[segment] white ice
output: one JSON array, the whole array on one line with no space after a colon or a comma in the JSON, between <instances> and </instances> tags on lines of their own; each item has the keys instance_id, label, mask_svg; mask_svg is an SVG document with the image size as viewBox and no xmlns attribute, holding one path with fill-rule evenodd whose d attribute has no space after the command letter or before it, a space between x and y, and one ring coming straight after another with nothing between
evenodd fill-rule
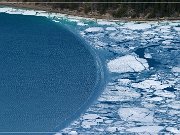
<instances>
[{"instance_id":1,"label":"white ice","mask_svg":"<svg viewBox=\"0 0 180 135\"><path fill-rule=\"evenodd\" d=\"M84 31L88 33L92 33L103 32L104 31L102 27L91 27L89 28L88 28Z\"/></svg>"},{"instance_id":2,"label":"white ice","mask_svg":"<svg viewBox=\"0 0 180 135\"><path fill-rule=\"evenodd\" d=\"M153 112L152 112L145 108L131 107L133 108L120 108L118 111L118 113L122 120L123 119L125 121L137 121L145 123L152 123L154 118L153 117Z\"/></svg>"},{"instance_id":3,"label":"white ice","mask_svg":"<svg viewBox=\"0 0 180 135\"><path fill-rule=\"evenodd\" d=\"M178 129L174 127L167 127L166 130L172 133L176 134L180 134L180 129Z\"/></svg>"},{"instance_id":4,"label":"white ice","mask_svg":"<svg viewBox=\"0 0 180 135\"><path fill-rule=\"evenodd\" d=\"M172 72L175 72L180 73L180 67L173 67L172 70Z\"/></svg>"},{"instance_id":5,"label":"white ice","mask_svg":"<svg viewBox=\"0 0 180 135\"><path fill-rule=\"evenodd\" d=\"M130 23L125 23L124 27L125 27L132 30L143 30L151 28L151 25L147 23L143 23L137 24L133 22L128 22Z\"/></svg>"},{"instance_id":6,"label":"white ice","mask_svg":"<svg viewBox=\"0 0 180 135\"><path fill-rule=\"evenodd\" d=\"M109 87L107 89L104 93L99 99L99 101L109 101L113 102L118 101L129 101L134 99L135 98L139 98L140 96L140 94L135 91L135 90L127 88L129 87L124 87L116 85L115 86ZM111 90L115 90L116 91L111 91Z\"/></svg>"},{"instance_id":7,"label":"white ice","mask_svg":"<svg viewBox=\"0 0 180 135\"><path fill-rule=\"evenodd\" d=\"M164 128L161 126L141 126L139 127L135 127L127 129L126 131L138 133L147 133L156 134Z\"/></svg>"},{"instance_id":8,"label":"white ice","mask_svg":"<svg viewBox=\"0 0 180 135\"><path fill-rule=\"evenodd\" d=\"M138 72L142 71L146 69L148 69L149 66L148 65L147 61L144 59L135 57L135 56L130 55L126 55L126 56L119 57L113 60L110 60L107 64L109 71L114 72L120 73L131 72Z\"/></svg>"},{"instance_id":9,"label":"white ice","mask_svg":"<svg viewBox=\"0 0 180 135\"><path fill-rule=\"evenodd\" d=\"M168 87L172 85L174 83L169 83L163 84L159 81L158 80L154 80L154 78L150 79L148 79L138 83L132 83L132 87L144 89L148 89L153 88L157 90L160 90Z\"/></svg>"}]
</instances>

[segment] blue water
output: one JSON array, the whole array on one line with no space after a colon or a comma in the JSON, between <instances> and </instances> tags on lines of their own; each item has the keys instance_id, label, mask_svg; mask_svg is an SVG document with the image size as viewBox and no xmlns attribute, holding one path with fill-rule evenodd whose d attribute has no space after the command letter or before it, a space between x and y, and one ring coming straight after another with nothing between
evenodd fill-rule
<instances>
[{"instance_id":1,"label":"blue water","mask_svg":"<svg viewBox=\"0 0 180 135\"><path fill-rule=\"evenodd\" d=\"M99 75L98 66L92 51L87 46L84 42L65 28L43 17L16 15L1 14L0 15L0 132L43 132L58 131L60 127L62 127L78 115L92 100L96 95L97 86Z\"/></svg>"}]
</instances>

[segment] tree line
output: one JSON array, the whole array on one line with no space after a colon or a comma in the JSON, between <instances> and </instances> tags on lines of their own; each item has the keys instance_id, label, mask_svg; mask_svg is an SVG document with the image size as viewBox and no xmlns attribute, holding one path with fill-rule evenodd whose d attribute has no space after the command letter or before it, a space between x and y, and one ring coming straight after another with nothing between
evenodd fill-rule
<instances>
[{"instance_id":1,"label":"tree line","mask_svg":"<svg viewBox=\"0 0 180 135\"><path fill-rule=\"evenodd\" d=\"M35 1L44 2L71 2L69 3L47 3L42 5L50 6L55 9L57 8L61 9L76 10L80 12L84 12L86 14L94 13L95 12L99 14L109 14L116 18L128 17L135 18L141 18L139 17L148 18L175 17L179 17L180 15L180 3L162 3L164 2L168 2L167 0L153 0L153 2L163 2L161 3L144 3L147 2L152 2L152 0L22 0L25 2L31 2ZM143 3L92 3L94 2L145 2ZM180 0L169 0L169 2L176 2L180 2ZM82 3L82 1L85 2L93 2L91 3ZM37 5L41 5L43 3L36 3ZM79 3L70 3L72 2L81 2Z\"/></svg>"}]
</instances>

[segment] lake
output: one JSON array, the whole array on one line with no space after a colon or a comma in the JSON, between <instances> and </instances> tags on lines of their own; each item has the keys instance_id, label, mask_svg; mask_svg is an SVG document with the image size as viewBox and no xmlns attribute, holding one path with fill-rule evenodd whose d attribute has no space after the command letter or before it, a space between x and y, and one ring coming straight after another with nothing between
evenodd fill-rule
<instances>
[{"instance_id":1,"label":"lake","mask_svg":"<svg viewBox=\"0 0 180 135\"><path fill-rule=\"evenodd\" d=\"M44 17L13 15L2 13L0 15L0 94L0 132L56 132L81 114L81 112L91 104L98 95L98 92L101 86L101 81L100 77L101 71L100 62L92 49L78 36L71 32L64 26L51 21L51 20Z\"/></svg>"}]
</instances>

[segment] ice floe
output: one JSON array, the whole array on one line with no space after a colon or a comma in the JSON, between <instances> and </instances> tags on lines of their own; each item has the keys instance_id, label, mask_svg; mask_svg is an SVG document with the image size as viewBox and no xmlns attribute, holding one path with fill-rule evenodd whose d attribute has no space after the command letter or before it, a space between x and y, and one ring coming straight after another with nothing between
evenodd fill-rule
<instances>
[{"instance_id":1,"label":"ice floe","mask_svg":"<svg viewBox=\"0 0 180 135\"><path fill-rule=\"evenodd\" d=\"M85 31L85 32L92 33L103 32L104 31L103 28L99 27L89 27L91 28L87 28Z\"/></svg>"},{"instance_id":2,"label":"ice floe","mask_svg":"<svg viewBox=\"0 0 180 135\"><path fill-rule=\"evenodd\" d=\"M172 102L168 105L170 108L176 109L180 109L180 101L174 101Z\"/></svg>"},{"instance_id":3,"label":"ice floe","mask_svg":"<svg viewBox=\"0 0 180 135\"><path fill-rule=\"evenodd\" d=\"M155 91L154 94L158 96L169 98L175 98L177 96L172 92L165 91L159 90L157 91Z\"/></svg>"},{"instance_id":4,"label":"ice floe","mask_svg":"<svg viewBox=\"0 0 180 135\"><path fill-rule=\"evenodd\" d=\"M152 58L152 55L149 53L145 53L144 57L147 58Z\"/></svg>"},{"instance_id":5,"label":"ice floe","mask_svg":"<svg viewBox=\"0 0 180 135\"><path fill-rule=\"evenodd\" d=\"M168 83L164 84L161 82L157 80L149 79L145 80L141 82L137 83L132 83L132 87L134 87L144 89L151 89L149 88L153 89L160 90L168 87L172 85L174 83Z\"/></svg>"},{"instance_id":6,"label":"ice floe","mask_svg":"<svg viewBox=\"0 0 180 135\"><path fill-rule=\"evenodd\" d=\"M105 130L108 132L113 133L117 131L119 129L116 127L109 127Z\"/></svg>"},{"instance_id":7,"label":"ice floe","mask_svg":"<svg viewBox=\"0 0 180 135\"><path fill-rule=\"evenodd\" d=\"M151 25L147 23L143 23L137 24L129 22L130 23L127 23L123 26L125 27L132 30L143 30L151 28Z\"/></svg>"},{"instance_id":8,"label":"ice floe","mask_svg":"<svg viewBox=\"0 0 180 135\"><path fill-rule=\"evenodd\" d=\"M164 129L163 128L162 126L142 126L138 127L135 127L127 129L126 131L130 132L139 133L149 133L156 134L160 131Z\"/></svg>"},{"instance_id":9,"label":"ice floe","mask_svg":"<svg viewBox=\"0 0 180 135\"><path fill-rule=\"evenodd\" d=\"M153 112L152 112L145 108L131 107L133 108L120 108L118 111L118 115L119 113L120 118L126 121L137 121L145 123L152 123L154 118L153 117Z\"/></svg>"},{"instance_id":10,"label":"ice floe","mask_svg":"<svg viewBox=\"0 0 180 135\"><path fill-rule=\"evenodd\" d=\"M69 135L77 135L79 134L75 131L71 131L70 133L69 131Z\"/></svg>"},{"instance_id":11,"label":"ice floe","mask_svg":"<svg viewBox=\"0 0 180 135\"><path fill-rule=\"evenodd\" d=\"M176 72L180 73L180 67L173 67L172 70L172 72Z\"/></svg>"},{"instance_id":12,"label":"ice floe","mask_svg":"<svg viewBox=\"0 0 180 135\"><path fill-rule=\"evenodd\" d=\"M146 60L141 58L137 58L136 56L128 55L120 57L119 57L113 60L111 60L107 63L108 67L108 69L112 72L122 73L129 72L138 72L142 71L146 69L148 69L148 67L149 67L147 62Z\"/></svg>"},{"instance_id":13,"label":"ice floe","mask_svg":"<svg viewBox=\"0 0 180 135\"><path fill-rule=\"evenodd\" d=\"M175 30L179 32L180 32L180 24L178 27L174 27Z\"/></svg>"},{"instance_id":14,"label":"ice floe","mask_svg":"<svg viewBox=\"0 0 180 135\"><path fill-rule=\"evenodd\" d=\"M118 101L129 101L134 99L135 98L139 98L140 96L141 95L132 89L126 88L128 87L116 86L110 86L112 87L108 87L107 90L106 89L104 93L99 99L99 101L104 101L108 102L107 101L111 102Z\"/></svg>"},{"instance_id":15,"label":"ice floe","mask_svg":"<svg viewBox=\"0 0 180 135\"><path fill-rule=\"evenodd\" d=\"M172 133L176 134L180 134L180 129L178 129L174 127L167 127L166 130Z\"/></svg>"},{"instance_id":16,"label":"ice floe","mask_svg":"<svg viewBox=\"0 0 180 135\"><path fill-rule=\"evenodd\" d=\"M107 27L106 30L109 31L115 31L117 29L114 27Z\"/></svg>"},{"instance_id":17,"label":"ice floe","mask_svg":"<svg viewBox=\"0 0 180 135\"><path fill-rule=\"evenodd\" d=\"M116 23L114 22L104 20L104 21L99 19L97 22L97 24L102 25L113 25L114 26L115 25L116 27Z\"/></svg>"}]
</instances>

